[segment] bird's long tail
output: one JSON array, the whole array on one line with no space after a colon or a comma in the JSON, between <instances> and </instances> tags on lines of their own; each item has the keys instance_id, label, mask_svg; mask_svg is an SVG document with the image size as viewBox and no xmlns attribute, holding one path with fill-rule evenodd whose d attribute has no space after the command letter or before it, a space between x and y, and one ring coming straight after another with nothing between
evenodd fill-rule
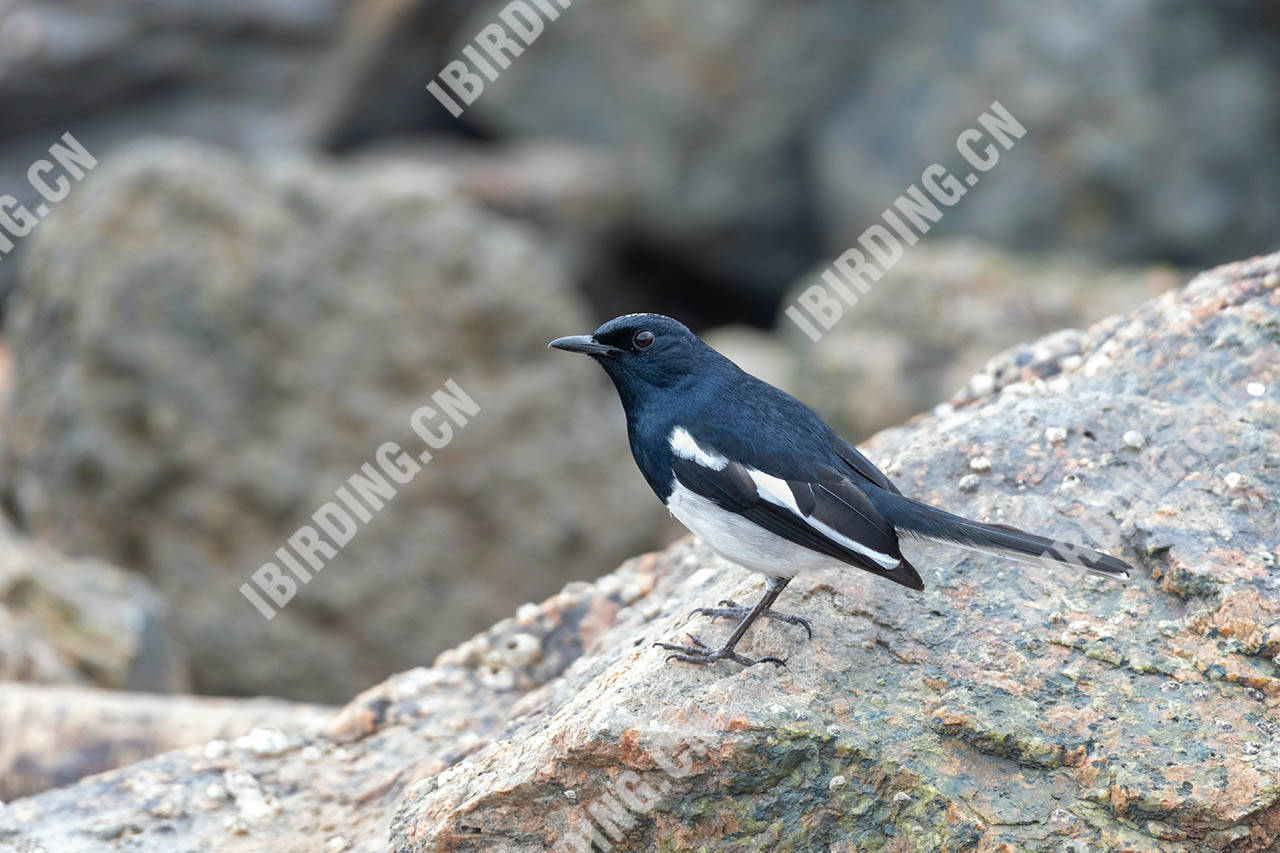
<instances>
[{"instance_id":1,"label":"bird's long tail","mask_svg":"<svg viewBox=\"0 0 1280 853\"><path fill-rule=\"evenodd\" d=\"M949 543L984 552L1010 557L1026 562L1070 565L1113 578L1127 578L1132 567L1123 561L1088 548L1028 533L1009 526L985 524L960 517L899 494L873 488L867 490L868 495L879 510L901 534Z\"/></svg>"}]
</instances>

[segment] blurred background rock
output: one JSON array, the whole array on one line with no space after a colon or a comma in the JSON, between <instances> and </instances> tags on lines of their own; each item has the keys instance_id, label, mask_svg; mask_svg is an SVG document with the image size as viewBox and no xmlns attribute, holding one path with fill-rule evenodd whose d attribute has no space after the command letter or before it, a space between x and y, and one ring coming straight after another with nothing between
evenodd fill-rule
<instances>
[{"instance_id":1,"label":"blurred background rock","mask_svg":"<svg viewBox=\"0 0 1280 853\"><path fill-rule=\"evenodd\" d=\"M684 319L747 366L817 405L855 439L1038 362L1033 351L988 365L995 352L1064 327L1083 327L1181 281L1182 272L1277 248L1280 205L1280 12L1265 4L1125 3L1028 5L990 0L945 10L921 3L606 0L572 5L457 121L424 88L505 4L396 0L263 0L249 3L11 0L0 4L0 191L31 202L26 170L62 132L72 132L101 163L0 268L12 389L0 433L0 491L17 538L44 540L48 563L91 574L128 641L111 663L89 663L45 621L0 666L5 676L99 685L335 701L429 657L570 580L594 577L672 533L631 464L612 392L594 366L544 354L545 341L631 310L658 310ZM780 309L930 164L955 158L954 139L997 99L1029 132L817 346L779 320ZM481 415L272 622L264 621L235 590L386 439L412 443L407 414L452 376L481 404ZM11 624L34 624L11 593L2 602L0 643Z\"/></svg>"}]
</instances>

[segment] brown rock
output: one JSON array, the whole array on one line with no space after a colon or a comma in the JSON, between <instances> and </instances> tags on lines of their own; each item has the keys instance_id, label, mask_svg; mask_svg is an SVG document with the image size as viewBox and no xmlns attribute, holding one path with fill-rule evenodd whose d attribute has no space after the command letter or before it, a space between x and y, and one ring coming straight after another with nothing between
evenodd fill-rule
<instances>
[{"instance_id":1,"label":"brown rock","mask_svg":"<svg viewBox=\"0 0 1280 853\"><path fill-rule=\"evenodd\" d=\"M1280 487L1280 340L1280 254L1213 270L1182 290L1091 329L1065 387L1017 382L946 415L880 434L867 449L900 466L903 489L971 516L1021 525L1106 548L1131 559L1138 571L1127 585L929 545L909 548L929 588L918 594L848 570L799 577L781 603L814 621L813 642L789 625L767 624L748 633L743 652L783 654L787 668L669 665L651 644L692 630L713 642L729 629L687 617L693 606L756 595L760 582L686 541L522 612L421 670L390 679L337 717L331 730L271 758L235 753L213 762L182 751L9 805L0 815L0 840L52 849L107 850L126 833L132 850L257 850L532 851L589 848L593 837L614 849L1035 850L1265 851L1280 845L1280 752L1275 663L1222 633L1215 611L1239 601L1243 620L1260 619L1280 598L1275 491ZM963 494L955 485L977 446L993 463L983 489ZM1210 486L1229 470L1245 476L1257 495L1242 509ZM1137 457L1121 439L1135 427L1149 438ZM1070 433L1061 444L1043 438L1052 423Z\"/></svg>"}]
</instances>

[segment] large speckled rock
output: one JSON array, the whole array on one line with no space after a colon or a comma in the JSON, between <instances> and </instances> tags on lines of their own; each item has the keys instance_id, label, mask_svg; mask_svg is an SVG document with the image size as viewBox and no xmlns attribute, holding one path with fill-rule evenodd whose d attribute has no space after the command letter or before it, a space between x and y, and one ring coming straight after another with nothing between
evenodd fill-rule
<instances>
[{"instance_id":1,"label":"large speckled rock","mask_svg":"<svg viewBox=\"0 0 1280 853\"><path fill-rule=\"evenodd\" d=\"M743 651L784 655L787 668L667 665L652 643L693 631L714 642L730 629L688 617L694 606L757 595L761 582L686 541L530 608L438 659L434 668L402 674L359 697L320 735L298 735L271 755L252 749L177 752L10 805L0 812L0 843L84 851L112 850L126 832L131 850L544 851L589 849L593 835L618 850L1172 851L1267 851L1280 846L1280 676L1280 576L1276 505L1280 476L1280 254L1225 267L1086 333L1081 360L1050 383L1036 377L874 438L867 448L909 492L967 514L1087 541L1133 561L1136 575L1126 584L929 545L908 545L928 589L915 593L852 570L831 570L797 578L781 603L815 623L811 643L793 626L767 623L747 634Z\"/></svg>"},{"instance_id":2,"label":"large speckled rock","mask_svg":"<svg viewBox=\"0 0 1280 853\"><path fill-rule=\"evenodd\" d=\"M0 520L0 681L21 681L48 684L75 684L158 692L181 691L188 686L185 652L176 636L169 605L142 577L95 559L70 559L45 545L22 538Z\"/></svg>"},{"instance_id":3,"label":"large speckled rock","mask_svg":"<svg viewBox=\"0 0 1280 853\"><path fill-rule=\"evenodd\" d=\"M987 364L994 353L1030 340L1018 353L1017 367L1048 360L1041 350L1060 358L1077 353L1084 332L1066 331L1041 341L1037 338L1070 327L1081 328L1104 317L1124 311L1181 282L1177 273L1170 268L1126 269L1107 268L1072 257L1021 258L975 243L926 241L911 249L815 342L784 315L778 325L795 356L795 369L787 384L794 393L815 405L843 434L858 440L928 409L972 385L983 393L1000 384L1021 373ZM788 295L788 304L820 280L819 270L797 282ZM1060 346L1067 342L1076 348L1068 352Z\"/></svg>"},{"instance_id":4,"label":"large speckled rock","mask_svg":"<svg viewBox=\"0 0 1280 853\"><path fill-rule=\"evenodd\" d=\"M257 166L189 143L143 145L101 167L36 234L8 320L16 364L3 442L4 490L23 525L71 553L101 555L145 573L180 610L197 688L206 693L266 693L311 699L346 697L392 671L455 644L514 608L650 545L664 516L629 460L619 407L607 380L593 364L555 358L546 341L592 327L560 267L527 230L469 206L438 170L402 163L335 169L293 161ZM409 417L452 378L481 408L442 450L268 623L236 590L388 440L414 453L423 448Z\"/></svg>"}]
</instances>

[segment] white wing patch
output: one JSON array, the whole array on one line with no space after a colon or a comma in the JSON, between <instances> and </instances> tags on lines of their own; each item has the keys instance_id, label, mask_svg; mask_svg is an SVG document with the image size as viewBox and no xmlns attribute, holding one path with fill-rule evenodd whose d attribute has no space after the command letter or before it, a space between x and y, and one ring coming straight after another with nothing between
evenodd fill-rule
<instances>
[{"instance_id":1,"label":"white wing patch","mask_svg":"<svg viewBox=\"0 0 1280 853\"><path fill-rule=\"evenodd\" d=\"M764 500L787 509L797 515L803 515L800 511L789 486L781 479L757 470L747 467L747 471L756 486L757 491Z\"/></svg>"},{"instance_id":2,"label":"white wing patch","mask_svg":"<svg viewBox=\"0 0 1280 853\"><path fill-rule=\"evenodd\" d=\"M672 451L677 456L713 470L723 470L728 464L729 460L721 455L713 451L709 451L701 447L687 430L678 426L673 429L669 440Z\"/></svg>"},{"instance_id":3,"label":"white wing patch","mask_svg":"<svg viewBox=\"0 0 1280 853\"><path fill-rule=\"evenodd\" d=\"M824 537L871 560L888 570L900 566L900 560L872 549L841 533L822 521L801 512L789 485L782 479L751 468L745 467L760 498L792 513ZM740 552L743 545L749 542L758 550L762 543L754 542L740 529L733 535L725 535L726 530L733 526L723 520L713 526L716 530L697 529L707 527L708 510L679 512L674 501L668 506L688 526L722 553L726 550ZM730 461L720 453L701 446L685 428L677 426L670 433L669 442L672 452L679 457L711 470L723 471ZM742 563L745 554L735 553L730 559ZM682 506L693 503L688 495L679 502ZM734 523L740 527L748 522L735 516ZM730 548L728 543L737 539L737 544Z\"/></svg>"},{"instance_id":4,"label":"white wing patch","mask_svg":"<svg viewBox=\"0 0 1280 853\"><path fill-rule=\"evenodd\" d=\"M789 510L804 520L807 525L818 531L827 538L851 550L868 558L887 569L896 568L900 562L897 558L876 551L848 537L821 521L800 511L789 486L784 480L754 469L747 468L748 473L755 484L758 492L763 499Z\"/></svg>"}]
</instances>

